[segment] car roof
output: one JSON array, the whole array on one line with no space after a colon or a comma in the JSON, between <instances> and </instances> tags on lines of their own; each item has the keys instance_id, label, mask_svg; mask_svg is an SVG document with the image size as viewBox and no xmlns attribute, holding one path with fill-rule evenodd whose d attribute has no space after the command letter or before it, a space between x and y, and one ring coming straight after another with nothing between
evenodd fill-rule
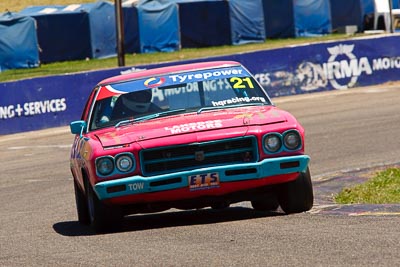
<instances>
[{"instance_id":1,"label":"car roof","mask_svg":"<svg viewBox=\"0 0 400 267\"><path fill-rule=\"evenodd\" d=\"M206 62L186 64L176 65L165 67L151 69L119 75L102 80L98 85L105 85L114 83L127 81L142 78L154 76L166 75L174 73L178 73L206 69L210 69L214 68L223 67L235 66L242 65L238 62L234 61L209 61L211 62Z\"/></svg>"}]
</instances>

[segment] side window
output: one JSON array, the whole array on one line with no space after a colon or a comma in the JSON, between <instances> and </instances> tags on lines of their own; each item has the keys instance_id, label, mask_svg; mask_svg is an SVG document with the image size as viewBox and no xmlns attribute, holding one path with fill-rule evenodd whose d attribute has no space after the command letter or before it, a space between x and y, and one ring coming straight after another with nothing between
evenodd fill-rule
<instances>
[{"instance_id":1,"label":"side window","mask_svg":"<svg viewBox=\"0 0 400 267\"><path fill-rule=\"evenodd\" d=\"M115 97L109 97L111 98L106 98L102 100L96 102L93 112L91 124L91 129L94 129L107 125L111 118L111 115L113 107L115 101L112 101L117 98Z\"/></svg>"},{"instance_id":2,"label":"side window","mask_svg":"<svg viewBox=\"0 0 400 267\"><path fill-rule=\"evenodd\" d=\"M93 100L98 91L98 87L96 90L93 90L88 99L85 105L85 107L81 116L81 120L87 121L89 115L90 109L92 105Z\"/></svg>"}]
</instances>

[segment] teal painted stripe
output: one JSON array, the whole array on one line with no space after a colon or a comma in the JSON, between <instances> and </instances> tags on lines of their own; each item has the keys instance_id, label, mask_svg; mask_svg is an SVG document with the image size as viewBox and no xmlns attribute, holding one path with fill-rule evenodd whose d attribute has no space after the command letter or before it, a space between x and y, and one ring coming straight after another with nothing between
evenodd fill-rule
<instances>
[{"instance_id":1,"label":"teal painted stripe","mask_svg":"<svg viewBox=\"0 0 400 267\"><path fill-rule=\"evenodd\" d=\"M260 162L236 164L213 167L201 168L193 170L160 175L149 177L137 176L133 176L125 178L97 183L94 188L97 194L100 199L106 199L114 197L118 197L128 195L146 193L162 191L176 189L184 187L189 187L188 176L213 173L219 173L220 182L229 182L256 179L294 172L305 172L307 168L310 159L309 156L303 155L299 156L283 157L266 159ZM287 163L297 161L299 162L299 166L290 168L281 169L280 165L283 163ZM235 175L226 175L227 172L231 173L236 171L249 170L254 168L255 172L249 173L243 173ZM125 187L125 190L117 192L107 192L107 188L112 187ZM180 179L180 182L175 182L171 184L162 184L162 182L170 179L176 181ZM156 183L158 182L162 185L151 186L152 183Z\"/></svg>"}]
</instances>

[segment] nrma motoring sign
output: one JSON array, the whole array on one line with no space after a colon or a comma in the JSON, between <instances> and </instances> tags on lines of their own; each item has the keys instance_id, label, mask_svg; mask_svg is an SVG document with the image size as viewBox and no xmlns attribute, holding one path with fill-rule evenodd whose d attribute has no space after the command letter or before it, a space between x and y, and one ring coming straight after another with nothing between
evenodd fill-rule
<instances>
[{"instance_id":1,"label":"nrma motoring sign","mask_svg":"<svg viewBox=\"0 0 400 267\"><path fill-rule=\"evenodd\" d=\"M354 53L355 44L345 45L347 44L340 44L332 47L326 47L329 55L327 62L321 64L309 62L301 63L297 70L297 75L306 78L306 84L300 88L304 90L311 90L316 89L321 85L325 85L330 84L335 89L347 89L355 86L360 76L367 75L372 75L377 71L400 68L400 57L380 57L371 59L366 56L359 57Z\"/></svg>"},{"instance_id":2,"label":"nrma motoring sign","mask_svg":"<svg viewBox=\"0 0 400 267\"><path fill-rule=\"evenodd\" d=\"M359 40L319 44L274 51L267 56L255 55L253 62L258 62L262 59L265 60L264 64L259 64L253 68L249 67L252 72L255 73L256 78L268 91L273 96L287 95L297 93L302 93L314 91L320 91L336 89L346 89L358 86L377 84L400 79L400 50L397 43L400 38L400 36L377 39ZM262 70L259 66L263 66Z\"/></svg>"}]
</instances>

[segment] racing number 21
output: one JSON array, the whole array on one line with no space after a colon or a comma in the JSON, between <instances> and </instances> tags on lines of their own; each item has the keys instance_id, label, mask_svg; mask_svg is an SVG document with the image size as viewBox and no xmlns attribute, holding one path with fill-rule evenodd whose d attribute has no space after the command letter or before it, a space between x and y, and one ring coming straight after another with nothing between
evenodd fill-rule
<instances>
[{"instance_id":1,"label":"racing number 21","mask_svg":"<svg viewBox=\"0 0 400 267\"><path fill-rule=\"evenodd\" d=\"M254 86L250 78L248 77L242 78L236 77L232 77L231 79L230 77L230 82L233 83L233 88L236 89L246 89L247 87L248 85L248 88L254 88ZM247 83L247 86L246 85Z\"/></svg>"}]
</instances>

